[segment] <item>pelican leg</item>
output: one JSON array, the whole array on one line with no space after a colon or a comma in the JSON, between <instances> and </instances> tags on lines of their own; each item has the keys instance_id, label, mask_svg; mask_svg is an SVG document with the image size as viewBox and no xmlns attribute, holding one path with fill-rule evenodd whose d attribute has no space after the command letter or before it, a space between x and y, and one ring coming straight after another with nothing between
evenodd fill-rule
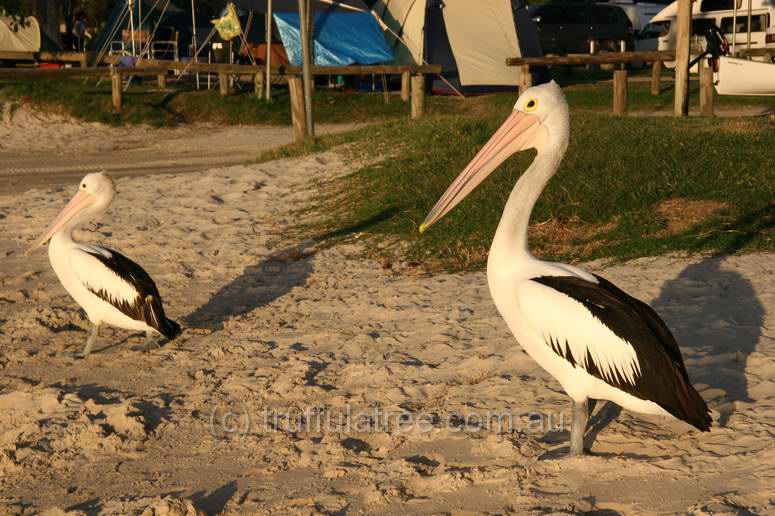
<instances>
[{"instance_id":1,"label":"pelican leg","mask_svg":"<svg viewBox=\"0 0 775 516\"><path fill-rule=\"evenodd\" d=\"M137 348L138 350L143 351L149 351L160 348L160 344L158 342L154 337L152 332L146 332L146 339L142 345Z\"/></svg>"},{"instance_id":2,"label":"pelican leg","mask_svg":"<svg viewBox=\"0 0 775 516\"><path fill-rule=\"evenodd\" d=\"M573 401L573 416L570 440L570 447L568 457L580 456L584 454L584 445L583 440L589 416L589 410L588 399L580 403Z\"/></svg>"},{"instance_id":3,"label":"pelican leg","mask_svg":"<svg viewBox=\"0 0 775 516\"><path fill-rule=\"evenodd\" d=\"M70 354L71 357L76 358L86 358L91 352L91 350L99 335L100 324L98 324L93 326L92 331L82 351L80 352L74 352Z\"/></svg>"}]
</instances>

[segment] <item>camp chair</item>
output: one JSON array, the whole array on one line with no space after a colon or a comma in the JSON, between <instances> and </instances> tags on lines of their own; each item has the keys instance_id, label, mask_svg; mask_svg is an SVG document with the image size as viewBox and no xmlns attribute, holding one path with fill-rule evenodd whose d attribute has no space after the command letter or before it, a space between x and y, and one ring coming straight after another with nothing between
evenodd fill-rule
<instances>
[{"instance_id":1,"label":"camp chair","mask_svg":"<svg viewBox=\"0 0 775 516\"><path fill-rule=\"evenodd\" d=\"M179 61L178 42L179 34L173 27L167 26L157 27L150 49L150 55L151 59L170 59L175 61Z\"/></svg>"}]
</instances>

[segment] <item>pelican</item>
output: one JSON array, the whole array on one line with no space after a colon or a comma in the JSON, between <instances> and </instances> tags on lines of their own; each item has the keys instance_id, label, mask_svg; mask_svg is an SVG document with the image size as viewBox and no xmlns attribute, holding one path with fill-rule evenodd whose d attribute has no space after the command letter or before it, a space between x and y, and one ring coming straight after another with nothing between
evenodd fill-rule
<instances>
[{"instance_id":1,"label":"pelican","mask_svg":"<svg viewBox=\"0 0 775 516\"><path fill-rule=\"evenodd\" d=\"M518 99L509 117L454 181L432 209L420 227L421 233L449 212L506 159L514 153L531 148L537 151L535 159L517 182L507 201L490 249L487 266L488 286L495 305L516 339L530 356L559 382L572 401L573 415L568 456L584 454L583 439L591 406L598 400L609 400L631 411L647 414L671 415L703 431L709 431L711 422L708 407L691 384L678 346L668 327L648 305L630 296L602 277L569 265L538 260L529 251L527 235L531 211L546 184L559 167L569 142L569 110L561 89L553 82L527 89Z\"/></svg>"},{"instance_id":2,"label":"pelican","mask_svg":"<svg viewBox=\"0 0 775 516\"><path fill-rule=\"evenodd\" d=\"M67 292L85 311L93 327L82 351L73 353L73 357L82 358L88 357L99 334L100 327L104 324L127 330L146 332L145 350L158 345L153 336L159 334L172 341L181 331L180 326L166 317L157 287L149 275L137 264L116 251L101 246L81 244L73 240L72 233L78 225L106 211L112 202L116 192L112 178L105 172L87 174L81 182L78 191L40 238L26 252L27 256L50 239L48 252L51 266Z\"/></svg>"}]
</instances>

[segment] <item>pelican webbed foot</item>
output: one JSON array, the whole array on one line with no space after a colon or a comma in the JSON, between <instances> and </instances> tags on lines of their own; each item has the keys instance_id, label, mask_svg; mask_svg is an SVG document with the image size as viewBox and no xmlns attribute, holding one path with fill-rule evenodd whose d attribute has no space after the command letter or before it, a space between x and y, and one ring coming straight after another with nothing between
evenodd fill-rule
<instances>
[{"instance_id":1,"label":"pelican webbed foot","mask_svg":"<svg viewBox=\"0 0 775 516\"><path fill-rule=\"evenodd\" d=\"M161 346L157 340L156 340L151 332L146 332L146 338L143 344L132 349L139 351L143 351L148 352L160 348Z\"/></svg>"}]
</instances>

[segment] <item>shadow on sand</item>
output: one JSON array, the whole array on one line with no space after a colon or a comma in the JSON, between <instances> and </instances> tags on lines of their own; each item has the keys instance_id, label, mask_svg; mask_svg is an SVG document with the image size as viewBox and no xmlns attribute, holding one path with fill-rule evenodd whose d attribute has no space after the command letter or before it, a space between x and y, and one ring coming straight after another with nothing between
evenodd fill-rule
<instances>
[{"instance_id":1,"label":"shadow on sand","mask_svg":"<svg viewBox=\"0 0 775 516\"><path fill-rule=\"evenodd\" d=\"M271 303L298 286L304 285L314 270L314 256L317 251L316 247L327 241L345 237L362 231L395 215L396 209L386 209L362 221L333 230L321 235L310 241L275 252L255 264L246 268L241 275L220 289L204 304L183 319L187 326L205 328L214 331L222 329L224 322L233 317L243 315Z\"/></svg>"},{"instance_id":2,"label":"shadow on sand","mask_svg":"<svg viewBox=\"0 0 775 516\"><path fill-rule=\"evenodd\" d=\"M682 350L692 383L696 386L707 386L704 398L711 408L719 413L718 425L725 426L730 416L735 410L735 401L750 401L746 371L747 360L761 338L765 311L750 281L738 272L722 269L727 257L743 248L753 237L749 231L730 242L724 249L688 266L674 279L668 281L663 285L660 295L651 304L672 330ZM775 226L772 206L758 214L762 217L754 223L759 231Z\"/></svg>"},{"instance_id":3,"label":"shadow on sand","mask_svg":"<svg viewBox=\"0 0 775 516\"><path fill-rule=\"evenodd\" d=\"M685 268L675 278L665 282L658 296L650 304L670 328L679 344L693 385L703 388L705 402L720 415L714 425L725 426L735 410L735 401L751 401L745 372L748 356L754 352L762 334L765 311L750 281L738 272L721 268L728 257L743 249L757 234L775 228L775 203L730 224L730 230L740 233L720 250ZM585 449L591 449L598 435L620 415L622 408L609 401L590 417L584 440ZM570 432L565 431L545 436L544 442L567 442ZM555 459L567 452L567 448L545 452L540 459ZM707 240L699 239L696 244L697 251L705 248Z\"/></svg>"}]
</instances>

